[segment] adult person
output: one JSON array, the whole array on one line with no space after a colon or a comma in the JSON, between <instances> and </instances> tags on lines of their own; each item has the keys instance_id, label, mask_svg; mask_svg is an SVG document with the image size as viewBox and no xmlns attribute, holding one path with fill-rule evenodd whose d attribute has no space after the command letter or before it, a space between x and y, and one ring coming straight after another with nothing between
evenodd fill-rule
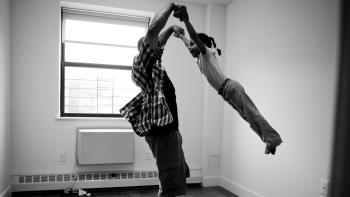
<instances>
[{"instance_id":1,"label":"adult person","mask_svg":"<svg viewBox=\"0 0 350 197\"><path fill-rule=\"evenodd\" d=\"M156 14L149 27L145 36L141 38L138 43L139 54L134 59L132 70L132 78L136 85L140 87L141 92L120 110L121 115L127 119L131 124L135 132L140 136L145 136L145 139L151 149L156 162L159 174L160 188L158 196L165 197L184 196L186 192L186 178L189 177L189 169L185 161L182 145L182 137L178 129L178 116L175 89L164 68L161 63L161 59L164 47L168 39L173 33L180 34L184 33L184 29L175 25L171 26L160 33L165 26L170 14L178 8L175 3L168 3L161 11Z\"/></svg>"}]
</instances>

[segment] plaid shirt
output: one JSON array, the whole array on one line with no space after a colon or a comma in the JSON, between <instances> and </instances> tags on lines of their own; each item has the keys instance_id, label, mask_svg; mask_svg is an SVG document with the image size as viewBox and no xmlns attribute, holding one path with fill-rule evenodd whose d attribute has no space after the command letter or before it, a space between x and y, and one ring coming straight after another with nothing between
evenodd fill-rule
<instances>
[{"instance_id":1,"label":"plaid shirt","mask_svg":"<svg viewBox=\"0 0 350 197\"><path fill-rule=\"evenodd\" d=\"M134 58L132 70L132 80L141 88L141 92L130 101L123 107L120 110L121 115L130 122L135 133L140 136L144 136L148 134L152 125L160 126L164 126L174 121L162 91L163 84L163 80L165 73L165 69L161 65L161 58L163 51L163 49L158 42L158 49L151 49L149 43L145 40L141 47L139 55Z\"/></svg>"}]
</instances>

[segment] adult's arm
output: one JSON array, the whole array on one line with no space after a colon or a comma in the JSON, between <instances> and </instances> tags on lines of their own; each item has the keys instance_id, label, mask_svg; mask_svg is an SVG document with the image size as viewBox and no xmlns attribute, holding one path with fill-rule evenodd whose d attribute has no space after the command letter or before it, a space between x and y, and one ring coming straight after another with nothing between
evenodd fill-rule
<instances>
[{"instance_id":1,"label":"adult's arm","mask_svg":"<svg viewBox=\"0 0 350 197\"><path fill-rule=\"evenodd\" d=\"M187 48L191 47L190 46L190 42L186 37L184 34L178 34L180 35L175 34L174 36L175 36L181 39Z\"/></svg>"},{"instance_id":2,"label":"adult's arm","mask_svg":"<svg viewBox=\"0 0 350 197\"><path fill-rule=\"evenodd\" d=\"M183 34L184 34L184 29L176 25L173 25L171 26L162 32L158 37L159 43L160 41L161 46L165 46L165 45L167 42L170 36L174 33L178 35Z\"/></svg>"},{"instance_id":3,"label":"adult's arm","mask_svg":"<svg viewBox=\"0 0 350 197\"><path fill-rule=\"evenodd\" d=\"M146 34L146 39L147 39L149 43L151 48L157 48L158 36L160 32L164 27L165 26L168 19L173 10L177 8L175 4L176 3L169 3L159 12L156 15L153 19L150 25Z\"/></svg>"}]
</instances>

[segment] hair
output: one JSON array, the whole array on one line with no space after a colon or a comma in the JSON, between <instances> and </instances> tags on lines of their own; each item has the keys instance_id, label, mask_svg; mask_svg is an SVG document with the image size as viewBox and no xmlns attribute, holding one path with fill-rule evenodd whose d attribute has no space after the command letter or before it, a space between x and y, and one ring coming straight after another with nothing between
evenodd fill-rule
<instances>
[{"instance_id":1,"label":"hair","mask_svg":"<svg viewBox=\"0 0 350 197\"><path fill-rule=\"evenodd\" d=\"M145 36L144 36L140 38L137 45L138 50L139 50L145 39Z\"/></svg>"},{"instance_id":2,"label":"hair","mask_svg":"<svg viewBox=\"0 0 350 197\"><path fill-rule=\"evenodd\" d=\"M199 38L203 43L205 45L209 48L213 47L211 46L214 45L212 46L217 50L219 57L221 54L221 49L216 48L216 44L214 38L207 35L203 33L197 33L197 34Z\"/></svg>"}]
</instances>

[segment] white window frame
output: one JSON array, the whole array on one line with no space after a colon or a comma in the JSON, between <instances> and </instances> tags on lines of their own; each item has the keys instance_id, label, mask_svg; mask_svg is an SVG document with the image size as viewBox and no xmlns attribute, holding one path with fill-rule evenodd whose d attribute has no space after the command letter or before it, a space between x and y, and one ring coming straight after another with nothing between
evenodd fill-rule
<instances>
[{"instance_id":1,"label":"white window frame","mask_svg":"<svg viewBox=\"0 0 350 197\"><path fill-rule=\"evenodd\" d=\"M103 20L103 23L107 21L113 23L114 20L121 20L145 23L149 24L154 14L134 14L138 11L132 11L131 14L125 13L125 10L118 12L101 11L90 9L82 9L74 7L66 7L62 6L61 9L61 53L60 76L60 117L66 118L73 117L117 117L117 118L122 116L118 113L118 114L109 113L111 114L91 113L66 113L65 111L65 67L69 66L72 67L98 68L117 69L126 69L131 70L131 66L126 66L103 64L84 63L72 62L66 62L64 58L64 34L63 35L65 25L64 24L64 17L68 15L71 17L77 17L82 19L89 18L89 21L94 20Z\"/></svg>"}]
</instances>

